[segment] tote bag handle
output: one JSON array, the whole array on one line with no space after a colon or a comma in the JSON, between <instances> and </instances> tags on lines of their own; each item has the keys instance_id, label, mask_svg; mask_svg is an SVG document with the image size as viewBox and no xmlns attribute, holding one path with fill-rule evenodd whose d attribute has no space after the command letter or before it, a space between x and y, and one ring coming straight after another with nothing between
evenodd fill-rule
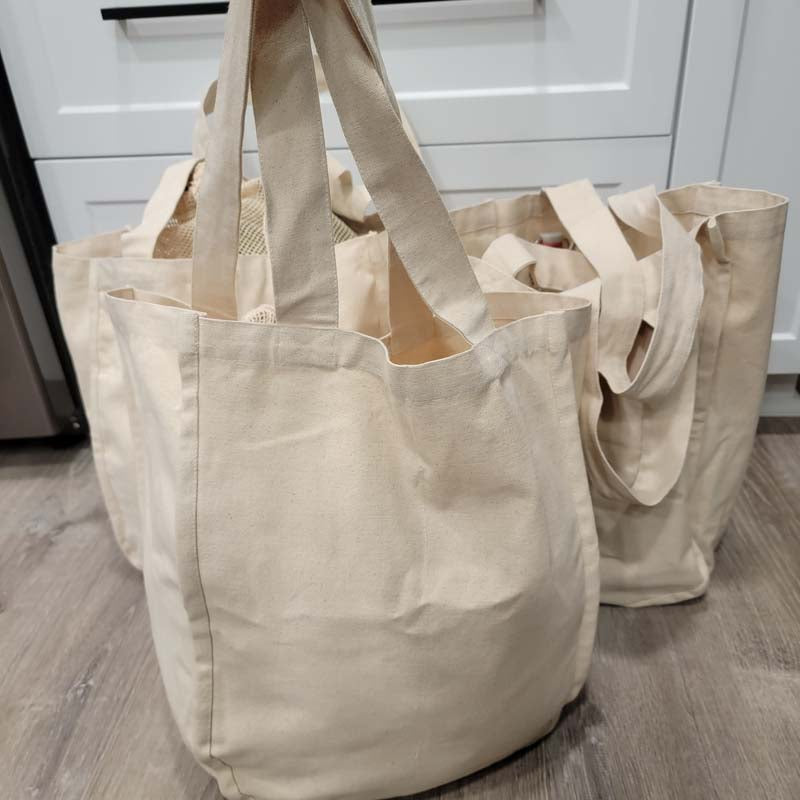
<instances>
[{"instance_id":1,"label":"tote bag handle","mask_svg":"<svg viewBox=\"0 0 800 800\"><path fill-rule=\"evenodd\" d=\"M195 159L201 160L206 158L210 133L209 119L215 108L218 82L215 78L207 88L202 101L193 130L192 143L192 154ZM326 78L318 55L314 53L314 65L318 92L321 94L329 92ZM420 152L419 144L415 133L401 106L399 112L402 123L408 137L418 152Z\"/></svg>"},{"instance_id":2,"label":"tote bag handle","mask_svg":"<svg viewBox=\"0 0 800 800\"><path fill-rule=\"evenodd\" d=\"M633 502L646 506L656 505L672 490L681 474L688 448L693 420L696 383L697 355L696 350L688 358L682 368L681 377L671 392L653 402L632 397L610 398L612 405L628 406L628 412L641 413L639 434L627 442L623 457L612 458L600 436L599 427L604 401L600 383L596 376L586 384L581 410L587 470L593 487L602 496L628 503ZM500 273L516 280L521 269L531 264L542 246L534 245L511 234L505 234L494 241L485 251L483 259ZM599 278L595 278L577 287L564 290L566 294L583 297L595 303L599 302L601 287ZM583 261L584 257L579 251L557 250L557 254L565 259ZM598 315L595 311L593 326L596 348L598 343ZM655 287L650 285L648 307L652 308L656 302L653 298ZM535 292L534 288L518 283L519 291Z\"/></svg>"},{"instance_id":3,"label":"tote bag handle","mask_svg":"<svg viewBox=\"0 0 800 800\"><path fill-rule=\"evenodd\" d=\"M651 236L658 232L663 242L662 252L637 262L614 219L587 180L545 191L555 211L584 256L599 275L599 310L596 335L598 370L605 377L611 391L642 410L641 438L632 444L626 457L630 471L617 471L599 437L598 426L603 400L598 383L585 406L588 416L584 426L592 443L586 448L587 466L593 485L606 497L652 506L660 502L675 485L682 471L690 440L695 400L697 359L694 344L703 292L701 255L694 239L657 199L652 188L633 193L628 202L648 206L650 217L648 225L641 215L638 220ZM509 234L498 238L487 250L483 258L513 276L534 257L537 248ZM636 335L646 314L644 289L657 274L659 284L655 313L649 317L654 329L645 356L632 380L627 374L628 337ZM660 257L660 266L651 260ZM608 376L616 378L614 386Z\"/></svg>"},{"instance_id":4,"label":"tote bag handle","mask_svg":"<svg viewBox=\"0 0 800 800\"><path fill-rule=\"evenodd\" d=\"M152 258L160 235L172 218L197 165L206 159L210 134L209 120L216 108L217 79L206 88L197 116L192 135L192 157L172 165L165 170L155 191L146 205L141 222L134 228L124 233L121 238L121 256ZM328 156L328 173L333 210L336 214L357 222L364 221L371 198L364 187L353 183L350 173L335 159ZM315 53L314 61L318 92L323 93L328 91L327 83L318 57ZM417 139L401 108L401 118L408 137L419 152Z\"/></svg>"},{"instance_id":5,"label":"tote bag handle","mask_svg":"<svg viewBox=\"0 0 800 800\"><path fill-rule=\"evenodd\" d=\"M598 329L598 353L599 369L613 393L645 400L663 397L670 393L683 374L691 353L697 329L703 298L703 273L700 249L696 242L658 199L652 186L635 193L639 200L650 198L654 203L663 241L659 298L653 334L646 353L634 376L629 376L628 359L644 317L645 289L644 272L611 214L588 181L578 182L544 190L556 213L572 239L599 275L602 283Z\"/></svg>"},{"instance_id":6,"label":"tote bag handle","mask_svg":"<svg viewBox=\"0 0 800 800\"><path fill-rule=\"evenodd\" d=\"M351 173L335 158L328 154L327 160L332 211L341 217L360 223L365 221L371 201L369 194L365 187L354 183ZM194 127L192 153L195 160L206 160L210 135L210 118L216 108L217 82L216 78L207 88ZM317 90L320 95L328 93L328 86L318 54L314 53L314 64ZM420 150L416 135L402 108L399 108L400 117L406 134L419 154ZM149 228L158 228L156 237L170 217L165 218L160 228L157 226L163 214ZM174 208L180 198L179 194L172 203L166 199L166 205ZM369 13L371 19L371 5Z\"/></svg>"},{"instance_id":7,"label":"tote bag handle","mask_svg":"<svg viewBox=\"0 0 800 800\"><path fill-rule=\"evenodd\" d=\"M172 218L196 167L206 156L209 133L208 117L213 113L216 99L217 80L213 80L205 92L194 126L192 138L192 157L171 165L163 172L158 185L145 207L141 222L135 227L123 234L121 238L121 256L129 258L152 258L160 235Z\"/></svg>"},{"instance_id":8,"label":"tote bag handle","mask_svg":"<svg viewBox=\"0 0 800 800\"><path fill-rule=\"evenodd\" d=\"M128 258L152 258L160 235L174 215L178 205L194 170L201 159L194 157L171 165L165 170L155 191L146 205L141 222L134 228L121 235L121 256Z\"/></svg>"},{"instance_id":9,"label":"tote bag handle","mask_svg":"<svg viewBox=\"0 0 800 800\"><path fill-rule=\"evenodd\" d=\"M425 168L403 130L392 93L382 78L383 68L365 8L356 0L271 0L234 0L230 7L217 98L217 119L199 199L193 268L193 306L224 318L236 317L233 281L238 232L241 144L251 48L252 52L251 84L267 210L267 219L278 322L331 326L338 325L337 281L330 226L330 210L321 119L308 28L310 23L337 111L359 169L402 262L429 307L473 343L492 331L488 308L448 215Z\"/></svg>"}]
</instances>

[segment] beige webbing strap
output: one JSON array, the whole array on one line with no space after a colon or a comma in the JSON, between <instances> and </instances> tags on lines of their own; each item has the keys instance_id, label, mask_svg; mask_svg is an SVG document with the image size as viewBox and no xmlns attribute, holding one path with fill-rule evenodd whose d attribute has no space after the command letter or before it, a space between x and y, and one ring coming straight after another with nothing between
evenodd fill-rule
<instances>
[{"instance_id":1,"label":"beige webbing strap","mask_svg":"<svg viewBox=\"0 0 800 800\"><path fill-rule=\"evenodd\" d=\"M157 188L144 209L142 221L138 226L123 234L121 240L121 256L126 257L138 257L149 258L153 257L158 238L173 216L199 160L195 158L173 164L165 170Z\"/></svg>"},{"instance_id":2,"label":"beige webbing strap","mask_svg":"<svg viewBox=\"0 0 800 800\"><path fill-rule=\"evenodd\" d=\"M634 255L609 211L599 198L590 182L584 180L543 190L569 235L597 272L601 280L601 290L598 344L599 368L614 393L622 394L629 390L631 383L627 368L627 360L639 331L644 311L644 283Z\"/></svg>"},{"instance_id":3,"label":"beige webbing strap","mask_svg":"<svg viewBox=\"0 0 800 800\"><path fill-rule=\"evenodd\" d=\"M261 174L265 200L269 250L272 269L277 321L284 323L337 327L339 310L337 269L335 261L327 162L316 72L307 23L302 6L297 0L274 2L261 1L257 4L250 75Z\"/></svg>"},{"instance_id":4,"label":"beige webbing strap","mask_svg":"<svg viewBox=\"0 0 800 800\"><path fill-rule=\"evenodd\" d=\"M597 278L565 290L566 294L590 298L595 308L593 315L593 369L587 375L582 405L583 430L587 468L595 491L607 497L648 506L658 504L675 485L683 468L693 421L697 362L696 348L685 355L678 353L680 345L675 345L674 359L665 357L662 348L669 339L664 333L670 326L664 326L663 253L655 253L638 262L645 284L645 318L654 328L647 354L654 350L664 368L676 370L673 386L655 396L643 398L628 394L604 399L598 375L599 315L601 280ZM484 259L507 275L517 276L540 258L557 256L565 273L559 282L568 287L576 279L585 280L585 267L578 251L553 251L510 234L496 238L484 253ZM616 447L613 459L607 445L601 438L601 415L607 401L606 413L637 420L638 437ZM670 251L675 258L680 251L672 244ZM692 238L692 234L684 234L681 239Z\"/></svg>"},{"instance_id":5,"label":"beige webbing strap","mask_svg":"<svg viewBox=\"0 0 800 800\"><path fill-rule=\"evenodd\" d=\"M537 289L562 291L567 290L571 291L581 285L598 279L594 270L579 250L557 249L523 239L515 234L507 233L492 241L482 255L482 260L492 265L496 269L524 284ZM645 304L644 321L655 328L657 318L660 293L661 270L660 257L649 256L639 261L645 281Z\"/></svg>"},{"instance_id":6,"label":"beige webbing strap","mask_svg":"<svg viewBox=\"0 0 800 800\"><path fill-rule=\"evenodd\" d=\"M328 153L327 159L332 211L339 217L358 222L364 221L371 199L365 187L353 181L351 173L335 158ZM217 87L215 79L209 86L204 96L193 131L193 155L195 159L202 160L206 158L210 136L209 117L215 110ZM318 56L314 54L315 73L318 91L327 94L328 88ZM404 126L411 140L417 147L414 133L403 114ZM332 222L337 227L337 219Z\"/></svg>"},{"instance_id":7,"label":"beige webbing strap","mask_svg":"<svg viewBox=\"0 0 800 800\"><path fill-rule=\"evenodd\" d=\"M192 155L196 158L201 160L206 158L210 136L209 121L210 115L214 112L216 104L217 88L217 81L216 79L211 82L206 91L197 116L193 131L192 144Z\"/></svg>"},{"instance_id":8,"label":"beige webbing strap","mask_svg":"<svg viewBox=\"0 0 800 800\"><path fill-rule=\"evenodd\" d=\"M649 347L635 375L631 378L628 371L628 359L646 311L645 297L646 287L645 275L612 215L603 205L587 180L546 191L554 209L572 238L598 273L602 283L598 329L598 352L599 370L615 394L647 399L667 395L680 379L692 349L703 298L703 276L700 250L692 237L658 199L652 187L612 198L613 208L636 209L647 231L653 229L655 216L664 245L661 257L661 279L657 318Z\"/></svg>"},{"instance_id":9,"label":"beige webbing strap","mask_svg":"<svg viewBox=\"0 0 800 800\"><path fill-rule=\"evenodd\" d=\"M236 318L234 283L239 226L242 135L248 85L251 85L265 199L277 318L282 322L334 326L338 324L337 278L333 248L326 161L313 60L304 12L298 0L275 0L255 3L251 0L234 0L229 8L217 93L215 129L210 143L207 170L199 193L193 267L193 306L218 317Z\"/></svg>"},{"instance_id":10,"label":"beige webbing strap","mask_svg":"<svg viewBox=\"0 0 800 800\"><path fill-rule=\"evenodd\" d=\"M363 178L399 257L422 298L435 314L452 325L470 341L479 341L493 330L487 305L450 218L426 169L404 131L390 92L377 71L371 29L357 10L358 0L303 0L313 35L342 125Z\"/></svg>"},{"instance_id":11,"label":"beige webbing strap","mask_svg":"<svg viewBox=\"0 0 800 800\"><path fill-rule=\"evenodd\" d=\"M234 319L237 315L235 295L235 266L238 249L243 125L249 81L248 68L250 57L254 10L254 0L231 0L226 20L224 42L219 74L216 103L217 124L210 142L205 174L198 197L193 254L192 307L217 317Z\"/></svg>"},{"instance_id":12,"label":"beige webbing strap","mask_svg":"<svg viewBox=\"0 0 800 800\"><path fill-rule=\"evenodd\" d=\"M329 216L330 212L321 123L311 47L302 8L307 8L336 109L363 177L406 269L431 309L475 342L493 330L487 306L450 219L426 170L404 132L393 99L376 68L376 46L362 7L344 2L258 2L253 27L253 0L235 0L230 7L217 99L217 121L211 143L208 167L198 204L193 283L193 305L215 315L231 317L236 313L233 286L239 206L238 181L241 171L242 122L246 100L249 31L253 30L252 87L263 182L266 190L270 248L278 321L335 326L338 305Z\"/></svg>"}]
</instances>

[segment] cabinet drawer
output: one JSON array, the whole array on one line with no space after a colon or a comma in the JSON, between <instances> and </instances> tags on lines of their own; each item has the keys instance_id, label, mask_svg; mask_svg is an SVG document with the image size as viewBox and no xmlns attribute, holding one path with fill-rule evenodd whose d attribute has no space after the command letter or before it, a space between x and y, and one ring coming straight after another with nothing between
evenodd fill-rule
<instances>
[{"instance_id":1,"label":"cabinet drawer","mask_svg":"<svg viewBox=\"0 0 800 800\"><path fill-rule=\"evenodd\" d=\"M423 146L423 156L446 202L453 208L479 202L487 198L514 194L583 177L592 179L606 195L655 182L660 188L666 184L670 146L670 137L646 137L635 139L469 145ZM154 157L42 160L37 162L37 169L58 240L66 241L105 231L136 224L164 169L180 156L158 156ZM257 153L246 153L244 162L246 175L257 176L259 170ZM331 150L348 168L355 169L349 150Z\"/></svg>"},{"instance_id":2,"label":"cabinet drawer","mask_svg":"<svg viewBox=\"0 0 800 800\"><path fill-rule=\"evenodd\" d=\"M386 63L401 100L423 144L557 140L670 134L671 129L688 0L603 0L438 0L376 7L376 12ZM205 86L215 76L224 20L223 16L189 16L119 21L101 19L101 7L152 5L152 0L2 0L0 43L33 158L49 158L178 153L187 150L186 134ZM331 148L346 146L328 99L323 105ZM246 147L254 150L253 130L249 130Z\"/></svg>"}]
</instances>

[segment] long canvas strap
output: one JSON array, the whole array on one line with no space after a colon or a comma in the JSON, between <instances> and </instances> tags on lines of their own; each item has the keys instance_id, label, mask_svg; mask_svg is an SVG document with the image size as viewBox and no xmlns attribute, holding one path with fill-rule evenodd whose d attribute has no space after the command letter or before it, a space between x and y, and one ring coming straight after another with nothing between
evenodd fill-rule
<instances>
[{"instance_id":1,"label":"long canvas strap","mask_svg":"<svg viewBox=\"0 0 800 800\"><path fill-rule=\"evenodd\" d=\"M599 296L595 298L595 367L627 413L641 414L641 440L625 449L629 470L617 470L598 432L604 400L599 381L592 380L583 401L586 408L584 427L588 433L587 464L593 483L604 495L649 506L659 503L677 482L684 464L691 434L696 387L696 358L695 339L703 296L703 267L695 231L686 231L660 201L652 187L613 198L610 202L619 216L645 235L662 240L662 249L637 262L612 215L607 211L589 183L584 181L546 191L555 211L569 233L599 277ZM515 275L541 251L508 234L496 240L483 255L488 262ZM648 321L653 328L647 350L633 378L628 376L628 362L633 343L627 340L636 336L643 321Z\"/></svg>"},{"instance_id":2,"label":"long canvas strap","mask_svg":"<svg viewBox=\"0 0 800 800\"><path fill-rule=\"evenodd\" d=\"M645 275L610 211L604 205L587 180L544 191L568 233L599 275L602 284L598 333L598 353L599 369L614 394L650 399L668 395L681 377L692 350L703 299L703 273L700 249L694 239L658 199L652 186L614 199L617 207L646 203L655 213L662 241L659 302L653 333L647 352L633 377L629 375L628 360L645 314Z\"/></svg>"},{"instance_id":3,"label":"long canvas strap","mask_svg":"<svg viewBox=\"0 0 800 800\"><path fill-rule=\"evenodd\" d=\"M319 112L312 57L304 15L298 0L277 0L268 3L251 0L234 0L229 7L216 99L216 126L210 142L206 170L198 199L193 265L193 306L218 317L237 318L234 283L238 247L243 126L249 85L252 89L269 230L270 253L276 297L276 311L282 321L335 326L338 322L337 286L324 149ZM285 263L296 265L293 270L282 269ZM269 158L263 151L269 140Z\"/></svg>"},{"instance_id":4,"label":"long canvas strap","mask_svg":"<svg viewBox=\"0 0 800 800\"><path fill-rule=\"evenodd\" d=\"M305 14L298 0L272 2L257 0L250 75L261 174L264 185L268 238L277 320L286 323L338 327L338 283L331 225L331 210L324 136L313 57Z\"/></svg>"},{"instance_id":5,"label":"long canvas strap","mask_svg":"<svg viewBox=\"0 0 800 800\"><path fill-rule=\"evenodd\" d=\"M594 489L604 496L647 506L656 505L671 491L680 476L686 456L693 418L697 359L694 351L685 362L680 379L669 393L654 400L642 400L629 395L611 399L613 411L639 418L639 435L624 445L623 465L618 462L619 452L612 458L600 434L601 416L605 401L597 372L599 312L601 285L600 277L587 277L583 255L577 251L552 251L520 239L512 234L506 234L491 242L482 259L501 274L517 279L517 291L530 292L536 291L519 281L521 271L536 257L557 256L563 275L556 275L564 286L563 293L590 300L594 306L592 327L593 337L590 354L591 372L586 376L581 411L587 469ZM650 275L650 259L645 259L646 303L647 308L657 308L659 293L655 275ZM583 283L572 287L576 278Z\"/></svg>"},{"instance_id":6,"label":"long canvas strap","mask_svg":"<svg viewBox=\"0 0 800 800\"><path fill-rule=\"evenodd\" d=\"M248 41L253 41L252 86L263 178L269 199L267 218L279 321L328 325L336 324L335 274L325 181L324 146L310 44L302 10L306 10L341 123L362 175L404 265L431 309L475 342L492 330L486 305L459 240L429 176L402 127L393 96L381 76L372 29L358 0L323 2L259 2L254 9L253 0L234 0L230 7L218 93L217 121L209 155L209 175L201 192L195 247L193 286L194 306L227 318L235 315L231 253L235 253L239 198L230 183L241 175L241 134L247 83Z\"/></svg>"},{"instance_id":7,"label":"long canvas strap","mask_svg":"<svg viewBox=\"0 0 800 800\"><path fill-rule=\"evenodd\" d=\"M346 10L360 7L356 1L330 3L325 0L303 0L335 105L362 176L403 266L425 302L435 314L453 326L472 342L478 341L493 330L487 305L449 215L423 163L403 130L392 93L375 68L379 55L364 14L348 14ZM364 46L342 46L348 37L357 34Z\"/></svg>"},{"instance_id":8,"label":"long canvas strap","mask_svg":"<svg viewBox=\"0 0 800 800\"><path fill-rule=\"evenodd\" d=\"M194 157L169 166L163 173L158 186L145 207L141 223L131 230L121 236L121 256L126 257L152 257L159 236L172 218L194 170L201 159Z\"/></svg>"}]
</instances>

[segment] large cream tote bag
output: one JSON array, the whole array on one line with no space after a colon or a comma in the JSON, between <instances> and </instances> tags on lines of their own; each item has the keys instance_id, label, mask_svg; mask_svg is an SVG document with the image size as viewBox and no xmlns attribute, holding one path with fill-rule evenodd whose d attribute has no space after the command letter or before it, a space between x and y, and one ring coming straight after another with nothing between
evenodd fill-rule
<instances>
[{"instance_id":1,"label":"large cream tote bag","mask_svg":"<svg viewBox=\"0 0 800 800\"><path fill-rule=\"evenodd\" d=\"M214 129L197 211L190 305L132 287L105 295L125 365L131 418L142 472L144 576L156 651L171 707L185 742L229 798L379 798L420 791L490 764L548 732L585 680L593 641L598 598L596 539L575 407L592 311L587 300L554 294L503 293L485 300L447 213L418 155L404 133L368 19L360 0L233 0L228 15ZM436 314L408 348L342 326L323 137L308 29L312 31L349 145L412 286ZM235 290L242 123L248 83L249 43L252 48L251 85L264 181L276 324L243 321Z\"/></svg>"},{"instance_id":2,"label":"large cream tote bag","mask_svg":"<svg viewBox=\"0 0 800 800\"><path fill-rule=\"evenodd\" d=\"M786 199L772 193L701 184L657 194L651 187L609 199L613 217L585 180L513 199L492 201L453 212L452 217L485 292L555 292L590 299L594 309L581 404L581 428L601 551L601 601L631 606L679 602L705 592L714 561L714 551L730 517L750 455L765 382L787 207ZM393 306L392 327L401 329L404 317L431 314L417 302L415 313L410 302ZM540 238L547 233L561 233L569 248L545 247Z\"/></svg>"},{"instance_id":3,"label":"large cream tote bag","mask_svg":"<svg viewBox=\"0 0 800 800\"><path fill-rule=\"evenodd\" d=\"M209 88L194 130L193 157L167 168L138 226L55 246L53 253L53 272L60 318L78 378L90 427L94 462L114 533L124 554L134 566L141 567L143 555L134 440L130 427L122 362L108 315L99 300L101 292L127 285L164 294L189 303L191 298L191 256L198 188L202 180L208 136L208 117L214 110L216 83ZM364 222L370 199L365 187L354 184L349 173L332 156L327 158L340 284L340 315L346 326L374 335L388 330L388 285L385 238L370 232ZM238 307L255 319L271 316L274 303L263 230L264 202L260 179L243 182L236 288ZM321 69L316 70L318 90L327 91Z\"/></svg>"}]
</instances>

